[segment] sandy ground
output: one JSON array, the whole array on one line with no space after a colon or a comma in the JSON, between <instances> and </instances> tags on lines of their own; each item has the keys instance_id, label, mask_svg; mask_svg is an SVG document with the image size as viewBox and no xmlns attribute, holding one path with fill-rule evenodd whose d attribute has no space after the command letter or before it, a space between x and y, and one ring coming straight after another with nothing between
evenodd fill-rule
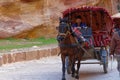
<instances>
[{"instance_id":1,"label":"sandy ground","mask_svg":"<svg viewBox=\"0 0 120 80\"><path fill-rule=\"evenodd\" d=\"M61 74L62 76L61 67L61 60L59 55L59 57L57 56L52 56L54 57L43 58L39 60L35 60L26 62L19 62L11 64L7 64L1 67L0 68L0 80L61 80ZM78 80L120 80L119 74L118 73L116 69L116 62L115 60L113 64L113 68L111 71L111 63L109 60L109 66L108 73L106 74L103 73L103 67L98 64L85 64L87 65L83 64L81 65L80 74L80 79ZM66 75L66 79L69 80L76 80L70 76L71 75Z\"/></svg>"}]
</instances>

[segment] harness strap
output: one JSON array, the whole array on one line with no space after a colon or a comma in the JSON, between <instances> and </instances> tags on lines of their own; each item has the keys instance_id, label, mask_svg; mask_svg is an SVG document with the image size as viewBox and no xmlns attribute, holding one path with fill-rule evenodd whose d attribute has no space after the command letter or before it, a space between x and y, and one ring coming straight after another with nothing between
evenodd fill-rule
<instances>
[{"instance_id":1,"label":"harness strap","mask_svg":"<svg viewBox=\"0 0 120 80\"><path fill-rule=\"evenodd\" d=\"M80 46L80 47L85 53L91 57L92 57L84 47Z\"/></svg>"},{"instance_id":2,"label":"harness strap","mask_svg":"<svg viewBox=\"0 0 120 80\"><path fill-rule=\"evenodd\" d=\"M72 44L59 44L59 46L64 48L67 47L72 48L73 47L77 47L79 45L75 43Z\"/></svg>"},{"instance_id":3,"label":"harness strap","mask_svg":"<svg viewBox=\"0 0 120 80\"><path fill-rule=\"evenodd\" d=\"M82 47L76 38L77 37L74 37L76 41L79 46L85 53L91 57L92 57L84 47Z\"/></svg>"},{"instance_id":4,"label":"harness strap","mask_svg":"<svg viewBox=\"0 0 120 80\"><path fill-rule=\"evenodd\" d=\"M65 33L59 33L59 35L67 36L66 35Z\"/></svg>"}]
</instances>

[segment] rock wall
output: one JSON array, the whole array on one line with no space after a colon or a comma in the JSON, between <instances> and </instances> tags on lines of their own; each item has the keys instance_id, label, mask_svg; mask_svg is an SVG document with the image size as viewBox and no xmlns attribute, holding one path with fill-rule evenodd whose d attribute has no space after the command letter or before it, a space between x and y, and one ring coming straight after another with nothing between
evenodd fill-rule
<instances>
[{"instance_id":1,"label":"rock wall","mask_svg":"<svg viewBox=\"0 0 120 80\"><path fill-rule=\"evenodd\" d=\"M111 15L118 12L117 6L120 1L120 0L0 0L0 34L0 38L12 37L21 38L34 38L43 36L48 37L55 37L57 33L57 32L55 29L55 28L58 24L58 17L62 16L62 13L65 9L73 7L90 6L97 6L102 7L108 10L108 11Z\"/></svg>"}]
</instances>

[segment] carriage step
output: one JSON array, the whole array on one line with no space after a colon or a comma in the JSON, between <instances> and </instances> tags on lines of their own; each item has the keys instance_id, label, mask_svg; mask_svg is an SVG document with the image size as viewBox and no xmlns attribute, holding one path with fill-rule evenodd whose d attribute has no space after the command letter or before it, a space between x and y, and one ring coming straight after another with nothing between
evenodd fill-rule
<instances>
[{"instance_id":1,"label":"carriage step","mask_svg":"<svg viewBox=\"0 0 120 80\"><path fill-rule=\"evenodd\" d=\"M81 64L102 64L102 62L81 62Z\"/></svg>"},{"instance_id":2,"label":"carriage step","mask_svg":"<svg viewBox=\"0 0 120 80\"><path fill-rule=\"evenodd\" d=\"M102 64L102 62L98 60L94 59L89 60L81 61L81 64Z\"/></svg>"}]
</instances>

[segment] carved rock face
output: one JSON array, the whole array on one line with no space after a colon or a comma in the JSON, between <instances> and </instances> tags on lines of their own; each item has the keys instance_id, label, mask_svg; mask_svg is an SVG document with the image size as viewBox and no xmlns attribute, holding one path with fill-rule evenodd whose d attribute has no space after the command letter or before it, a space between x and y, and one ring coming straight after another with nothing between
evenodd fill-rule
<instances>
[{"instance_id":1,"label":"carved rock face","mask_svg":"<svg viewBox=\"0 0 120 80\"><path fill-rule=\"evenodd\" d=\"M0 0L0 26L1 24L0 31L0 38L13 37L11 36L24 38L27 37L34 38L43 36L48 37L55 37L57 33L56 29L55 28L58 24L58 17L62 16L62 12L68 8L74 7L89 6L97 6L106 8L110 13L110 14L118 12L116 7L118 3L117 0ZM48 33L45 33L46 32Z\"/></svg>"},{"instance_id":2,"label":"carved rock face","mask_svg":"<svg viewBox=\"0 0 120 80\"><path fill-rule=\"evenodd\" d=\"M21 2L25 2L26 3L38 1L39 0L20 0Z\"/></svg>"}]
</instances>

